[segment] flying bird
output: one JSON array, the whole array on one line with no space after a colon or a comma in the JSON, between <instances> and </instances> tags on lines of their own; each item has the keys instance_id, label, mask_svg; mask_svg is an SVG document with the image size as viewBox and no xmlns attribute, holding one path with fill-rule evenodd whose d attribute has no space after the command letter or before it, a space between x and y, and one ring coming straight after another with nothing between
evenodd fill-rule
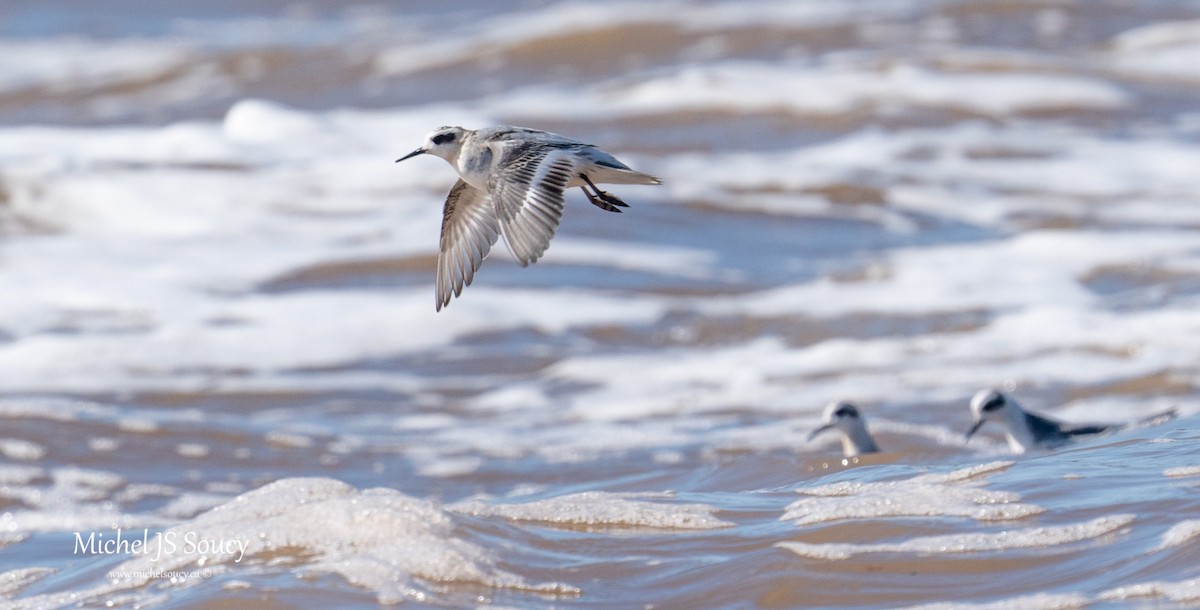
<instances>
[{"instance_id":1,"label":"flying bird","mask_svg":"<svg viewBox=\"0 0 1200 610\"><path fill-rule=\"evenodd\" d=\"M460 176L445 200L436 275L436 311L445 306L468 285L500 234L521 267L536 262L545 252L560 222L566 189L579 186L590 203L606 211L619 212L628 205L617 196L597 188L598 183L660 185L661 179L632 169L609 154L592 145L549 132L514 126L499 126L475 130L448 125L429 133L421 147L402 157L397 162L427 153L448 160Z\"/></svg>"}]
</instances>

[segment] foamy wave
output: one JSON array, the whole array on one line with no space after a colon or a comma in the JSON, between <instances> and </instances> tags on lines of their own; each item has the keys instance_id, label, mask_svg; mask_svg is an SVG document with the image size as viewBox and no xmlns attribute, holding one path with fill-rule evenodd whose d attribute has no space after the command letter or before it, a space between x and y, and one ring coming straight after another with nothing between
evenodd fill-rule
<instances>
[{"instance_id":1,"label":"foamy wave","mask_svg":"<svg viewBox=\"0 0 1200 610\"><path fill-rule=\"evenodd\" d=\"M541 53L562 57L574 53L588 55L587 48L572 43L576 38L591 36L620 37L627 31L649 28L660 30L663 40L675 40L683 53L704 45L708 36L746 29L750 37L756 35L755 29L764 27L801 34L811 28L856 24L868 19L900 15L912 8L905 1L882 4L872 2L804 3L755 2L750 9L745 2L717 2L711 3L626 1L599 5L580 3L560 3L521 12L487 17L455 31L436 27L437 37L424 36L420 28L410 33L413 41L381 50L373 59L372 66L377 76L395 76L436 69L462 62L479 61L503 62L507 56L538 48Z\"/></svg>"},{"instance_id":2,"label":"foamy wave","mask_svg":"<svg viewBox=\"0 0 1200 610\"><path fill-rule=\"evenodd\" d=\"M1176 478L1180 478L1196 476L1200 476L1200 466L1182 466L1178 467L1174 467L1164 470L1163 475L1167 477Z\"/></svg>"},{"instance_id":3,"label":"foamy wave","mask_svg":"<svg viewBox=\"0 0 1200 610\"><path fill-rule=\"evenodd\" d=\"M1103 138L1074 128L1020 125L999 128L968 122L941 129L916 129L893 133L868 128L826 142L780 151L674 155L662 161L664 176L688 176L688 181L667 179L666 188L678 199L703 201L735 209L765 209L773 213L812 214L812 199L830 199L827 194L841 184L875 188L878 202L913 213L928 213L1000 229L1011 229L1016 218L1041 215L1086 219L1094 218L1131 221L1150 227L1200 222L1200 214L1194 206L1184 206L1179 194L1195 188L1198 180L1188 161L1199 153L1196 145L1173 138L1149 136L1130 141ZM791 208L779 201L782 197L791 201ZM972 192L962 190L969 183Z\"/></svg>"},{"instance_id":4,"label":"foamy wave","mask_svg":"<svg viewBox=\"0 0 1200 610\"><path fill-rule=\"evenodd\" d=\"M566 585L528 582L520 576L496 567L494 553L457 535L454 517L429 501L416 499L389 489L358 490L337 480L312 478L283 479L240 496L198 516L156 534L139 554L110 570L111 582L71 594L78 600L100 599L118 592L142 589L162 574L206 570L210 573L229 572L269 557L292 556L306 572L340 574L357 585L371 590L382 604L425 600L428 594L460 583L552 594L572 594L578 591ZM21 607L57 604L62 594L16 600Z\"/></svg>"},{"instance_id":5,"label":"foamy wave","mask_svg":"<svg viewBox=\"0 0 1200 610\"><path fill-rule=\"evenodd\" d=\"M992 602L976 603L959 601L917 605L907 607L908 610L953 610L964 608L975 610L1071 610L1087 607L1091 601L1087 595L1067 593L1041 593L1030 595L1022 595Z\"/></svg>"},{"instance_id":6,"label":"foamy wave","mask_svg":"<svg viewBox=\"0 0 1200 610\"><path fill-rule=\"evenodd\" d=\"M818 116L851 114L862 112L893 114L905 108L936 108L989 116L1004 116L1022 113L1090 109L1114 109L1126 106L1131 100L1120 88L1102 81L1058 75L1013 74L952 74L933 72L913 66L876 71L828 67L814 68L806 64L792 66L741 61L732 63L682 67L677 74L628 84L625 78L619 83L599 84L584 96L540 88L499 97L491 105L512 116L545 116L594 119L599 116L658 115L681 111L782 112Z\"/></svg>"},{"instance_id":7,"label":"foamy wave","mask_svg":"<svg viewBox=\"0 0 1200 610\"><path fill-rule=\"evenodd\" d=\"M119 499L120 493L129 489L123 477L106 471L71 467L55 468L46 473L36 469L8 466L0 470L0 481L6 482L0 495L17 502L5 511L1 530L22 535L41 532L62 532L114 527L128 528L160 526L169 521L157 515L131 512L112 499Z\"/></svg>"},{"instance_id":8,"label":"foamy wave","mask_svg":"<svg viewBox=\"0 0 1200 610\"><path fill-rule=\"evenodd\" d=\"M1136 77L1193 83L1200 81L1200 77L1195 68L1195 58L1200 52L1200 20L1185 20L1159 23L1139 27L1118 34L1111 42L1112 67L1119 73Z\"/></svg>"},{"instance_id":9,"label":"foamy wave","mask_svg":"<svg viewBox=\"0 0 1200 610\"><path fill-rule=\"evenodd\" d=\"M781 519L791 521L801 526L842 520L922 516L926 517L955 516L987 521L1019 519L1042 513L1044 509L1035 505L1020 503L1020 496L1012 492L991 491L979 488L987 474L1009 467L1012 462L998 462L985 468L974 467L943 474L923 475L909 479L875 483L844 482L797 490L808 496L790 504Z\"/></svg>"},{"instance_id":10,"label":"foamy wave","mask_svg":"<svg viewBox=\"0 0 1200 610\"><path fill-rule=\"evenodd\" d=\"M31 461L41 459L46 453L46 449L39 444L21 439L6 439L0 438L0 454L10 459Z\"/></svg>"},{"instance_id":11,"label":"foamy wave","mask_svg":"<svg viewBox=\"0 0 1200 610\"><path fill-rule=\"evenodd\" d=\"M716 518L713 514L716 508L700 504L660 503L642 499L665 498L662 494L621 494L602 492L581 492L532 502L513 504L472 501L450 506L451 510L479 516L497 516L512 520L561 525L620 527L643 527L665 529L713 529L731 527L735 524Z\"/></svg>"},{"instance_id":12,"label":"foamy wave","mask_svg":"<svg viewBox=\"0 0 1200 610\"><path fill-rule=\"evenodd\" d=\"M1194 519L1190 520L1185 520L1175 524L1165 532L1162 536L1160 544L1156 550L1161 550L1184 545L1190 542L1200 536L1200 520Z\"/></svg>"},{"instance_id":13,"label":"foamy wave","mask_svg":"<svg viewBox=\"0 0 1200 610\"><path fill-rule=\"evenodd\" d=\"M116 85L164 78L183 68L197 56L190 45L176 41L154 40L94 40L78 37L65 37L57 39L11 40L0 41L0 93L43 88L61 95L97 87L112 87Z\"/></svg>"},{"instance_id":14,"label":"foamy wave","mask_svg":"<svg viewBox=\"0 0 1200 610\"><path fill-rule=\"evenodd\" d=\"M12 596L23 588L38 581L55 572L55 570L48 568L36 568L19 568L0 573L0 595Z\"/></svg>"},{"instance_id":15,"label":"foamy wave","mask_svg":"<svg viewBox=\"0 0 1200 610\"><path fill-rule=\"evenodd\" d=\"M1076 524L1019 529L1012 529L991 533L973 533L913 538L899 543L861 544L816 544L797 542L783 542L776 545L802 556L827 560L842 560L863 554L892 553L912 553L926 555L990 552L1019 549L1044 548L1064 545L1099 538L1127 527L1134 521L1134 515L1111 515Z\"/></svg>"},{"instance_id":16,"label":"foamy wave","mask_svg":"<svg viewBox=\"0 0 1200 610\"><path fill-rule=\"evenodd\" d=\"M1155 599L1166 600L1181 604L1194 604L1200 602L1200 578L1178 581L1155 581L1123 586L1102 592L1098 597L1101 601L1116 602L1133 601L1147 599Z\"/></svg>"}]
</instances>

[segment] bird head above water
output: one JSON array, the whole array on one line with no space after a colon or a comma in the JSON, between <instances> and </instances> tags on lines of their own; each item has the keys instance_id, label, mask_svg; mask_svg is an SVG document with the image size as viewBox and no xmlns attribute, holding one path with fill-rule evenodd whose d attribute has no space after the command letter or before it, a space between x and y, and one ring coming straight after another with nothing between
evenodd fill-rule
<instances>
[{"instance_id":1,"label":"bird head above water","mask_svg":"<svg viewBox=\"0 0 1200 610\"><path fill-rule=\"evenodd\" d=\"M811 432L809 436L810 441L819 435L830 430L837 430L842 435L843 453L847 458L866 453L873 453L878 451L878 447L866 427L865 422L855 405L841 401L831 403L827 406L824 412L825 424Z\"/></svg>"},{"instance_id":2,"label":"bird head above water","mask_svg":"<svg viewBox=\"0 0 1200 610\"><path fill-rule=\"evenodd\" d=\"M992 389L984 389L974 395L969 405L973 420L972 426L965 435L965 440L969 440L987 421L993 421L1003 426L1006 439L1013 453L1020 454L1036 449L1049 449L1066 443L1073 435L1098 433L1107 430L1108 426L1068 426L1054 419L1028 412L1012 397Z\"/></svg>"},{"instance_id":3,"label":"bird head above water","mask_svg":"<svg viewBox=\"0 0 1200 610\"><path fill-rule=\"evenodd\" d=\"M973 418L973 425L964 436L968 439L972 437L986 421L995 421L1006 424L1010 409L1020 409L1004 393L991 389L983 389L976 393L971 400L969 405Z\"/></svg>"},{"instance_id":4,"label":"bird head above water","mask_svg":"<svg viewBox=\"0 0 1200 610\"><path fill-rule=\"evenodd\" d=\"M465 136L468 130L457 126L443 126L426 135L425 140L421 147L398 159L396 163L422 154L431 154L444 159L454 164L461 150Z\"/></svg>"}]
</instances>

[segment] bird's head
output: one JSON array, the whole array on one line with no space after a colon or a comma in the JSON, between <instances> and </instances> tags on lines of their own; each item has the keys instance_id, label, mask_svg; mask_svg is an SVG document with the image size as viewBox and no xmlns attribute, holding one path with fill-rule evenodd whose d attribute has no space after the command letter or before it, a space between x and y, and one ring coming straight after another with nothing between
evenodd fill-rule
<instances>
[{"instance_id":1,"label":"bird's head","mask_svg":"<svg viewBox=\"0 0 1200 610\"><path fill-rule=\"evenodd\" d=\"M396 160L396 163L422 154L431 154L442 158L452 163L456 160L461 149L466 132L465 128L454 126L445 126L428 133L421 147Z\"/></svg>"},{"instance_id":2,"label":"bird's head","mask_svg":"<svg viewBox=\"0 0 1200 610\"><path fill-rule=\"evenodd\" d=\"M859 411L852 403L840 402L829 403L824 412L824 418L825 424L812 431L809 436L810 441L819 435L827 431L837 429L850 436L857 430L865 426Z\"/></svg>"},{"instance_id":3,"label":"bird's head","mask_svg":"<svg viewBox=\"0 0 1200 610\"><path fill-rule=\"evenodd\" d=\"M968 439L975 434L984 423L989 420L999 421L1006 417L1006 412L1011 406L1011 401L1004 393L991 389L984 389L976 393L970 401L970 408L973 418L973 425L967 432L964 438Z\"/></svg>"}]
</instances>

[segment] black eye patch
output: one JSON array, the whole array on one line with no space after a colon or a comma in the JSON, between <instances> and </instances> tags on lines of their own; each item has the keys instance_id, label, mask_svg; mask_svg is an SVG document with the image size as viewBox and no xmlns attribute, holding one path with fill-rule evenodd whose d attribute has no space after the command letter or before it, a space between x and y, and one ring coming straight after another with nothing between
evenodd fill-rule
<instances>
[{"instance_id":1,"label":"black eye patch","mask_svg":"<svg viewBox=\"0 0 1200 610\"><path fill-rule=\"evenodd\" d=\"M999 395L995 395L987 400L982 407L982 411L994 411L1001 408L1004 404L1004 398Z\"/></svg>"},{"instance_id":2,"label":"black eye patch","mask_svg":"<svg viewBox=\"0 0 1200 610\"><path fill-rule=\"evenodd\" d=\"M834 411L834 416L839 417L857 417L858 415L857 411L854 406L848 405L843 405Z\"/></svg>"},{"instance_id":3,"label":"black eye patch","mask_svg":"<svg viewBox=\"0 0 1200 610\"><path fill-rule=\"evenodd\" d=\"M446 134L440 134L436 135L432 138L432 142L436 145L440 145L452 141L456 138L454 133L448 133Z\"/></svg>"}]
</instances>

